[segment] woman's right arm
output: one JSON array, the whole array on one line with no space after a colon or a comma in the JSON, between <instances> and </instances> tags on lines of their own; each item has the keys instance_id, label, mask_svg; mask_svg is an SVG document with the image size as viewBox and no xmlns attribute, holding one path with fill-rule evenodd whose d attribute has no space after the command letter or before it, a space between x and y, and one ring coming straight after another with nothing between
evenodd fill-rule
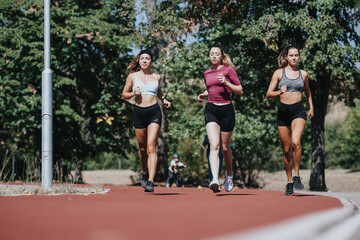
<instances>
[{"instance_id":1,"label":"woman's right arm","mask_svg":"<svg viewBox=\"0 0 360 240\"><path fill-rule=\"evenodd\" d=\"M129 74L126 80L126 81L122 94L122 98L123 100L127 100L137 95L137 90L136 88L133 92L132 89L132 87L134 79L133 74Z\"/></svg>"},{"instance_id":2,"label":"woman's right arm","mask_svg":"<svg viewBox=\"0 0 360 240\"><path fill-rule=\"evenodd\" d=\"M207 88L204 92L198 95L198 102L201 103L203 102L204 98L208 96L208 91ZM206 83L205 74L206 70L203 74L204 81L205 85L206 85Z\"/></svg>"},{"instance_id":3,"label":"woman's right arm","mask_svg":"<svg viewBox=\"0 0 360 240\"><path fill-rule=\"evenodd\" d=\"M201 104L203 102L204 98L208 96L208 92L206 89L204 92L198 95L198 100Z\"/></svg>"},{"instance_id":4,"label":"woman's right arm","mask_svg":"<svg viewBox=\"0 0 360 240\"><path fill-rule=\"evenodd\" d=\"M277 91L275 91L276 88L278 84L279 80L281 76L281 69L279 69L275 71L272 77L272 79L268 88L266 96L268 98L272 98L277 97L286 92L286 85L281 87L281 89Z\"/></svg>"}]
</instances>

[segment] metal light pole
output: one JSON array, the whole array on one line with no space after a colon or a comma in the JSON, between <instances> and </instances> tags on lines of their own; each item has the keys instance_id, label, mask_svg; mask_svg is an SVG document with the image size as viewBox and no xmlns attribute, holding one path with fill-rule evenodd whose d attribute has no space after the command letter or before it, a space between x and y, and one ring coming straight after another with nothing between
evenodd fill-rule
<instances>
[{"instance_id":1,"label":"metal light pole","mask_svg":"<svg viewBox=\"0 0 360 240\"><path fill-rule=\"evenodd\" d=\"M50 4L50 0L44 0L44 69L42 73L42 187L46 188L48 189L52 187L52 176L53 154L53 137L52 106L53 96L52 90L53 86L52 77L52 71L50 67Z\"/></svg>"}]
</instances>

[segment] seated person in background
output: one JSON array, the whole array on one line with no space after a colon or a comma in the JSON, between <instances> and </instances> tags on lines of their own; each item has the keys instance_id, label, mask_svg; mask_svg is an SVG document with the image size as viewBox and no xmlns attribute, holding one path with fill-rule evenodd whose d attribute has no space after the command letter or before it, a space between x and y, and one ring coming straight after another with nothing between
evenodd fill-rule
<instances>
[{"instance_id":1,"label":"seated person in background","mask_svg":"<svg viewBox=\"0 0 360 240\"><path fill-rule=\"evenodd\" d=\"M179 161L179 155L175 153L173 154L173 158L168 169L169 171L169 176L167 180L166 187L171 187L171 186L175 179L177 187L181 187L183 185L182 183L182 179L180 175L180 168L186 168L187 166L183 164L183 163Z\"/></svg>"}]
</instances>

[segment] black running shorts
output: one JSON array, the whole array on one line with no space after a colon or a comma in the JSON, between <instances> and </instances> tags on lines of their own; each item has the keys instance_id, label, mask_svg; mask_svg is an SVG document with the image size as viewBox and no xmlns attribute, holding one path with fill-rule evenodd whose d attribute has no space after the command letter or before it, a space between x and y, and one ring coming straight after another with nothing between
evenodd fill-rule
<instances>
[{"instance_id":1,"label":"black running shorts","mask_svg":"<svg viewBox=\"0 0 360 240\"><path fill-rule=\"evenodd\" d=\"M284 104L280 102L278 106L277 121L277 126L291 126L292 121L297 118L301 118L305 120L306 122L306 112L304 108L303 103L301 100L300 102L293 104Z\"/></svg>"},{"instance_id":2,"label":"black running shorts","mask_svg":"<svg viewBox=\"0 0 360 240\"><path fill-rule=\"evenodd\" d=\"M162 117L160 106L157 103L153 105L148 107L146 107L134 106L133 118L134 126L137 129L142 129L146 128L152 123L156 123L160 125L161 125Z\"/></svg>"},{"instance_id":3,"label":"black running shorts","mask_svg":"<svg viewBox=\"0 0 360 240\"><path fill-rule=\"evenodd\" d=\"M205 118L205 124L209 123L210 122L216 122L220 127L221 131L226 132L232 132L235 124L235 112L232 103L225 105L217 105L208 102L205 107L205 112L204 110Z\"/></svg>"}]
</instances>

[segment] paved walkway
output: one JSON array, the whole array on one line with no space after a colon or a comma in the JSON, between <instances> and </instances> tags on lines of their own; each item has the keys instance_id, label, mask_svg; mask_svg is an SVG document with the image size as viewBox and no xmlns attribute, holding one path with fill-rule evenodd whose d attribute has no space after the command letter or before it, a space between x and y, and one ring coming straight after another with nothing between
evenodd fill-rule
<instances>
[{"instance_id":1,"label":"paved walkway","mask_svg":"<svg viewBox=\"0 0 360 240\"><path fill-rule=\"evenodd\" d=\"M214 194L208 189L186 188L171 188L157 187L155 193L144 193L142 187L128 186L103 186L111 191L105 194L77 195L0 197L0 229L1 239L99 239L103 240L122 239L204 239L212 238L219 239L250 239L251 233L271 231L284 229L284 224L288 224L298 230L301 238L301 233L311 232L310 228L318 225L319 218L315 216L326 214L327 218L336 219L330 223L337 224L341 213L342 220L347 220L350 213L355 216L360 215L351 203L336 198L313 193L298 192L293 196L285 196L282 191L270 191L250 189L238 189L230 193L224 192ZM301 219L305 219L306 224L296 225ZM343 203L349 204L349 208L344 207ZM269 239L269 235L264 235Z\"/></svg>"},{"instance_id":2,"label":"paved walkway","mask_svg":"<svg viewBox=\"0 0 360 240\"><path fill-rule=\"evenodd\" d=\"M359 210L360 206L360 193L349 193L329 192L305 192L304 190L304 193L317 194L325 196L329 196L336 197L342 199L346 199L352 202L356 205L357 205L357 211L352 218L349 219L348 222L341 226L339 226L339 230L341 227L341 230L346 232L350 232L350 237L347 239L354 240L359 240L360 238L360 214Z\"/></svg>"}]
</instances>

